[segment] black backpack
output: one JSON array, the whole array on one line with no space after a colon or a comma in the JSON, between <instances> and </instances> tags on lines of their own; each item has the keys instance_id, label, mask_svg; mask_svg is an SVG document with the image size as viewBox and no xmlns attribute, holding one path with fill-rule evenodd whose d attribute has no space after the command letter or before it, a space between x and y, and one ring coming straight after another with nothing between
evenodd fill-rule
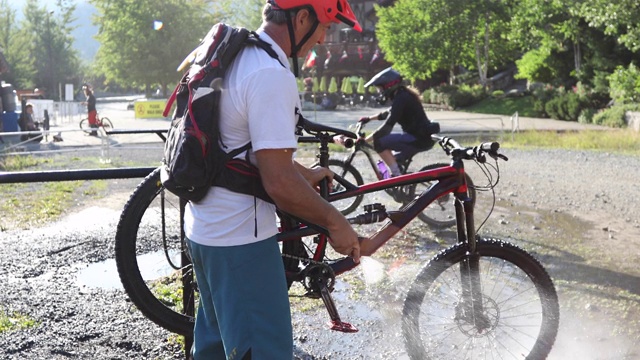
<instances>
[{"instance_id":1,"label":"black backpack","mask_svg":"<svg viewBox=\"0 0 640 360\"><path fill-rule=\"evenodd\" d=\"M233 27L222 23L213 26L199 46L183 61L178 70L182 69L191 64L167 102L163 115L166 118L175 100L176 106L165 144L160 175L163 186L169 191L186 200L197 202L205 196L212 185L223 186L233 191L253 195L272 202L262 187L257 169L246 160L233 158L251 147L251 143L230 151L221 143L219 128L219 107L223 77L239 51L245 46L252 45L262 47L272 58L279 59L271 45L259 39L257 34L246 29Z\"/></svg>"}]
</instances>

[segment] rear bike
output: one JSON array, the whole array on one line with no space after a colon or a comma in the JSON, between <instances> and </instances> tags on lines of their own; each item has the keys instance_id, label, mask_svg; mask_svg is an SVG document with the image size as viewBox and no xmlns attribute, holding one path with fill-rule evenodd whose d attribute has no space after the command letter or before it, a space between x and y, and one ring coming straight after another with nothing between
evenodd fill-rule
<instances>
[{"instance_id":1,"label":"rear bike","mask_svg":"<svg viewBox=\"0 0 640 360\"><path fill-rule=\"evenodd\" d=\"M357 139L347 139L343 145L351 149L348 155L342 160L333 158L328 160L328 167L335 173L359 185L364 185L363 177L353 163L359 153L363 154L377 180L382 180L384 176L378 166L381 160L376 161L377 154L372 145L364 141L365 135L362 129L365 123L358 122L356 129ZM434 229L442 229L452 227L455 223L455 216L453 200L453 195L446 194L428 206L418 215L419 219ZM424 191L433 185L434 181L427 181L422 183L415 183L385 190L395 201L404 205L408 204ZM334 205L345 215L349 214L356 210L364 199L364 194L355 197L335 202ZM413 156L403 157L396 154L396 159L402 175L411 173L410 166L413 161ZM468 195L474 202L476 198L476 187L469 176L465 174L468 187ZM421 167L418 172L439 168L448 165L444 163L435 163ZM340 184L336 184L333 191L339 191L343 189Z\"/></svg>"},{"instance_id":2,"label":"rear bike","mask_svg":"<svg viewBox=\"0 0 640 360\"><path fill-rule=\"evenodd\" d=\"M98 128L102 127L106 131L113 130L113 125L110 119L106 117L100 117L97 114L96 119L96 126L93 127L92 128L88 118L85 118L80 121L79 125L83 132L89 134L96 131Z\"/></svg>"},{"instance_id":3,"label":"rear bike","mask_svg":"<svg viewBox=\"0 0 640 360\"><path fill-rule=\"evenodd\" d=\"M361 239L361 256L371 256L405 227L427 206L447 193L454 196L457 242L432 258L418 273L407 294L402 313L402 332L408 357L413 360L438 359L545 359L555 342L559 324L559 308L557 295L552 280L540 262L522 248L502 240L481 238L475 226L474 202L468 197L464 161L473 161L482 166L490 157L497 162L490 168L499 173L497 160L507 158L498 153L499 143L484 143L474 147L462 147L451 138L432 136L452 159L450 165L382 180L359 186L337 175L333 179L342 185L343 190L329 193L325 183L320 192L331 202L405 185L432 181L433 185L397 211L389 211L381 204L367 204L363 213L347 218L351 224L380 224L372 236ZM163 189L157 169L140 184L125 206L117 228L115 248L118 271L127 294L143 314L160 326L183 335L192 335L194 307L198 296L197 286L181 232L181 201ZM282 243L283 264L289 285L298 282L306 289L305 297L321 299L327 310L332 330L348 333L357 331L356 327L342 319L331 294L338 276L357 267L352 258L335 255L330 249L326 230L278 210L281 228L278 238ZM328 144L335 134L351 135L346 131L315 124L306 124L304 129L320 142L320 165L328 164ZM500 178L496 176L491 185L495 186Z\"/></svg>"}]
</instances>

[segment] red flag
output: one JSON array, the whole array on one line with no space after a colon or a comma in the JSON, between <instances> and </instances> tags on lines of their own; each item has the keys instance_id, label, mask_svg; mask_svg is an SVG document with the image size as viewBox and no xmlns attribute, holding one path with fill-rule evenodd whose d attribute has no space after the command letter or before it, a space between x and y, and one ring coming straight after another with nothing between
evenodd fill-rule
<instances>
[{"instance_id":1,"label":"red flag","mask_svg":"<svg viewBox=\"0 0 640 360\"><path fill-rule=\"evenodd\" d=\"M314 66L316 61L317 55L315 51L315 50L312 49L308 54L305 60L304 64L304 68L310 68Z\"/></svg>"}]
</instances>

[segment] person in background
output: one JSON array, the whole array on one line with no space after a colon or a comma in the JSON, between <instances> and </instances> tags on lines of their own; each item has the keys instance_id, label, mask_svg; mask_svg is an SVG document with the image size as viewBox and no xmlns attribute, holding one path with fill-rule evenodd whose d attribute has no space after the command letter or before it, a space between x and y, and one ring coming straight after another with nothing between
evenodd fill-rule
<instances>
[{"instance_id":1,"label":"person in background","mask_svg":"<svg viewBox=\"0 0 640 360\"><path fill-rule=\"evenodd\" d=\"M198 284L200 298L194 329L192 355L195 360L226 359L240 360L251 359L291 360L293 356L293 338L288 290L281 254L276 237L277 231L276 208L325 228L329 233L331 246L338 252L359 261L359 243L357 234L343 215L319 195L314 187L324 178L332 179L333 173L327 168L306 168L295 161L293 156L297 146L296 127L300 116L301 102L295 77L287 59L292 57L293 69L298 69L298 57L302 57L316 44L322 44L327 30L335 23L344 22L359 30L360 26L346 0L269 0L262 10L263 23L256 32L260 39L270 44L278 59L272 57L264 50L255 46L244 47L227 70L220 102L220 140L230 149L238 149L251 141L252 148L238 157L247 158L258 167L263 186L275 205L254 196L237 193L223 187L213 186L202 201L187 203L184 218L184 230Z\"/></svg>"},{"instance_id":2,"label":"person in background","mask_svg":"<svg viewBox=\"0 0 640 360\"><path fill-rule=\"evenodd\" d=\"M97 121L96 99L91 88L87 85L83 86L84 93L86 97L86 101L82 103L87 106L88 118L89 123L91 128L98 128ZM95 130L90 133L91 136L97 136L97 131Z\"/></svg>"},{"instance_id":3,"label":"person in background","mask_svg":"<svg viewBox=\"0 0 640 360\"><path fill-rule=\"evenodd\" d=\"M418 92L404 85L402 75L390 67L374 76L365 86L376 86L380 95L379 102L384 103L389 98L392 102L390 108L375 115L361 118L360 122L366 123L372 120L386 121L372 133L367 136L365 140L369 142L373 141L374 148L388 167L392 176L400 176L401 172L397 163L396 156L407 158L433 147L434 143L430 136L431 132L430 121L425 112ZM402 129L402 133L392 133L393 127L399 123ZM398 152L394 157L393 151Z\"/></svg>"},{"instance_id":4,"label":"person in background","mask_svg":"<svg viewBox=\"0 0 640 360\"><path fill-rule=\"evenodd\" d=\"M18 125L22 131L38 131L40 130L37 122L34 121L34 112L32 103L26 103L24 110L21 114L18 121ZM42 139L42 134L25 134L21 136L21 141L25 141L29 140L34 141L36 140L41 141Z\"/></svg>"}]
</instances>

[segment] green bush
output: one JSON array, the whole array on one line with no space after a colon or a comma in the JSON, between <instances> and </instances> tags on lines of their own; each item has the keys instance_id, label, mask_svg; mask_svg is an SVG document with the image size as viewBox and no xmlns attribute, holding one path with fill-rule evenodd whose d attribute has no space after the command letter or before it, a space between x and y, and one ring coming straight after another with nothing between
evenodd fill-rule
<instances>
[{"instance_id":1,"label":"green bush","mask_svg":"<svg viewBox=\"0 0 640 360\"><path fill-rule=\"evenodd\" d=\"M565 120L577 121L581 111L583 107L583 103L580 98L578 94L574 93L566 93L568 94L562 99L565 100Z\"/></svg>"},{"instance_id":2,"label":"green bush","mask_svg":"<svg viewBox=\"0 0 640 360\"><path fill-rule=\"evenodd\" d=\"M626 127L625 114L625 110L623 106L614 106L598 113L593 117L593 124L599 125L618 128L622 128Z\"/></svg>"},{"instance_id":3,"label":"green bush","mask_svg":"<svg viewBox=\"0 0 640 360\"><path fill-rule=\"evenodd\" d=\"M555 92L559 95L547 101L544 106L544 110L549 117L559 120L577 121L582 109L588 107L586 100L583 100L577 93L561 91L562 92Z\"/></svg>"},{"instance_id":4,"label":"green bush","mask_svg":"<svg viewBox=\"0 0 640 360\"><path fill-rule=\"evenodd\" d=\"M632 62L627 69L623 68L622 66L618 66L614 72L608 77L610 89L610 96L619 104L631 103L640 101L640 71Z\"/></svg>"},{"instance_id":5,"label":"green bush","mask_svg":"<svg viewBox=\"0 0 640 360\"><path fill-rule=\"evenodd\" d=\"M482 100L486 95L484 88L479 85L472 85L463 84L459 86L453 85L443 85L429 89L430 90L423 93L423 101L434 104L442 104L454 108L468 107Z\"/></svg>"},{"instance_id":6,"label":"green bush","mask_svg":"<svg viewBox=\"0 0 640 360\"><path fill-rule=\"evenodd\" d=\"M432 90L430 89L426 89L422 94L422 98L423 102L430 103L431 103L431 98Z\"/></svg>"},{"instance_id":7,"label":"green bush","mask_svg":"<svg viewBox=\"0 0 640 360\"><path fill-rule=\"evenodd\" d=\"M495 98L499 98L503 96L504 96L504 91L502 90L496 90L492 92L491 96Z\"/></svg>"},{"instance_id":8,"label":"green bush","mask_svg":"<svg viewBox=\"0 0 640 360\"><path fill-rule=\"evenodd\" d=\"M582 124L589 124L593 123L593 119L596 112L593 108L584 108L580 113L578 117L578 122Z\"/></svg>"}]
</instances>

